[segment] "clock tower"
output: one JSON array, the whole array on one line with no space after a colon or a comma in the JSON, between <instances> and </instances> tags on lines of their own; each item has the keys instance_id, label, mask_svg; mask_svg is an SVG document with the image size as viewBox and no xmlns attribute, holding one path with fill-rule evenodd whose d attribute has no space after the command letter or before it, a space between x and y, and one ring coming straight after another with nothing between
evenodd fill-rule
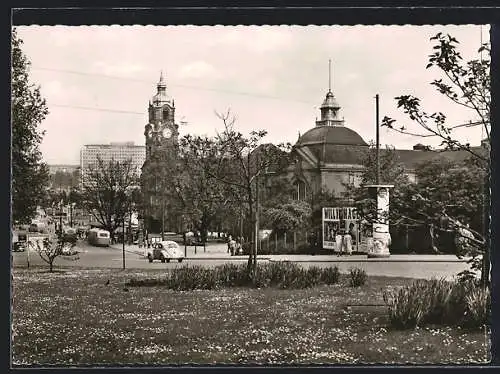
<instances>
[{"instance_id":1,"label":"clock tower","mask_svg":"<svg viewBox=\"0 0 500 374\"><path fill-rule=\"evenodd\" d=\"M167 89L164 77L162 72L159 80L156 93L149 102L148 109L148 122L145 126L144 131L146 150L146 159L142 168L141 183L144 199L143 215L144 221L144 227L148 233L156 232L179 231L179 205L172 190L178 164L178 141L179 135L178 126L175 122L175 106L174 101L167 93Z\"/></svg>"},{"instance_id":2,"label":"clock tower","mask_svg":"<svg viewBox=\"0 0 500 374\"><path fill-rule=\"evenodd\" d=\"M175 157L176 151L178 144L178 126L175 122L175 105L174 101L167 93L165 80L162 72L157 87L157 92L149 102L148 111L148 115L149 119L144 132L146 144L146 160L160 152L165 156Z\"/></svg>"}]
</instances>

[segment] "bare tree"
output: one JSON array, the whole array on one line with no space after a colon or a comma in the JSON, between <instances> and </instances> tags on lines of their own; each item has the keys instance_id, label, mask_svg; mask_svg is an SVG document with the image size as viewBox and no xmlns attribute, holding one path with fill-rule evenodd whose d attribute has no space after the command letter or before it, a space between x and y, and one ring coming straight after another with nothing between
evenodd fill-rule
<instances>
[{"instance_id":1,"label":"bare tree","mask_svg":"<svg viewBox=\"0 0 500 374\"><path fill-rule=\"evenodd\" d=\"M86 208L95 218L100 224L112 233L115 231L129 211L129 198L127 194L130 189L138 185L138 179L133 165L131 160L119 161L111 160L107 163L99 157L96 165L91 165L88 169L83 171L84 175L83 188L84 200L84 204Z\"/></svg>"},{"instance_id":2,"label":"bare tree","mask_svg":"<svg viewBox=\"0 0 500 374\"><path fill-rule=\"evenodd\" d=\"M29 245L34 247L37 252L43 261L49 265L49 271L53 273L53 267L55 259L62 256L75 256L77 252L72 251L76 243L64 239L63 235L59 234L55 240L53 239L45 238L42 240L38 240L34 243L29 241Z\"/></svg>"},{"instance_id":3,"label":"bare tree","mask_svg":"<svg viewBox=\"0 0 500 374\"><path fill-rule=\"evenodd\" d=\"M267 134L266 130L251 131L248 137L235 129L236 118L229 110L225 113L215 113L223 122L224 130L216 136L218 162L211 171L207 171L208 175L222 183L232 187L235 194L239 195L240 203L246 207L249 219L253 226L247 229L253 236L252 245L249 252L248 265L249 274L254 274L257 266L257 256L259 221L259 194L260 178L271 168L283 160L284 150L290 145L282 145L262 144L262 140Z\"/></svg>"}]
</instances>

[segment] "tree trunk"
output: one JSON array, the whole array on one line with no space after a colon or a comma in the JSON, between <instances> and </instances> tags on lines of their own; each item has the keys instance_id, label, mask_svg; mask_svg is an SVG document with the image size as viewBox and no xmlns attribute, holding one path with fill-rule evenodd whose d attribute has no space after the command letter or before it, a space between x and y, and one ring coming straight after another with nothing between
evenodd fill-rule
<instances>
[{"instance_id":1,"label":"tree trunk","mask_svg":"<svg viewBox=\"0 0 500 374\"><path fill-rule=\"evenodd\" d=\"M247 264L247 270L248 274L251 278L252 275L253 263L254 245L250 245L249 252L249 256ZM251 190L251 186L250 185L247 191L249 200L249 216L252 223L254 223L255 218L253 213L254 211L252 194ZM250 231L253 231L253 227L252 230Z\"/></svg>"},{"instance_id":2,"label":"tree trunk","mask_svg":"<svg viewBox=\"0 0 500 374\"><path fill-rule=\"evenodd\" d=\"M49 272L52 273L53 271L53 265L54 259L50 259L49 262Z\"/></svg>"},{"instance_id":3,"label":"tree trunk","mask_svg":"<svg viewBox=\"0 0 500 374\"><path fill-rule=\"evenodd\" d=\"M259 190L258 177L255 178L256 186L256 197L255 218L255 237L253 261L253 268L254 276L257 268L257 257L259 238Z\"/></svg>"},{"instance_id":4,"label":"tree trunk","mask_svg":"<svg viewBox=\"0 0 500 374\"><path fill-rule=\"evenodd\" d=\"M486 287L490 287L490 246L491 244L489 228L490 226L490 216L489 212L490 206L490 182L489 177L490 173L488 172L486 174L484 186L485 186L483 193L483 233L485 240L485 245L483 257L482 261L481 278L481 286ZM488 162L488 171L490 170L490 166Z\"/></svg>"}]
</instances>

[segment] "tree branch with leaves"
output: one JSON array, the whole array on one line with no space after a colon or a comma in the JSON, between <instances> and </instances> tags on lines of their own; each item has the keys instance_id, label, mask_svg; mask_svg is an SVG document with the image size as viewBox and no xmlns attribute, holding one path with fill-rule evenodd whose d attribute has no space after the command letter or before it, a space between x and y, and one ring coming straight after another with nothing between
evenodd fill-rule
<instances>
[{"instance_id":1,"label":"tree branch with leaves","mask_svg":"<svg viewBox=\"0 0 500 374\"><path fill-rule=\"evenodd\" d=\"M482 227L473 230L478 238L478 244L482 245L482 263L479 267L481 271L481 280L483 284L489 283L489 251L488 240L489 214L487 213L489 205L490 158L488 149L474 147L459 140L452 132L459 127L482 128L485 134L486 140L490 145L490 133L491 129L490 114L491 93L490 88L490 47L488 43L482 44L478 50L481 58L465 61L458 50L459 41L452 36L439 33L430 39L435 43L426 68L437 68L444 76L431 82L439 94L443 95L454 103L470 110L475 119L467 124L450 125L445 114L439 112L429 113L420 107L420 99L412 95L403 95L396 97L397 105L421 131L409 131L407 125L397 125L395 120L387 116L383 118L381 125L400 133L420 137L432 137L440 139L445 150L460 150L468 152L472 158L456 173L448 169L449 179L460 179L459 175L469 175L476 183L478 174L482 179L479 183L476 200L473 196L457 196L456 191L447 191L460 201L454 207L444 206L442 192L432 191L428 188L427 193L421 193L419 212L424 223L437 219L436 215L446 217L454 222L472 219L463 216L459 220L455 214L462 215L455 207L474 201L477 209L482 208ZM432 206L438 206L437 213L429 216L424 214ZM464 231L460 224L456 224L453 228L459 237ZM444 189L443 185L433 180L434 186ZM477 254L476 250L471 247L471 253ZM467 204L469 212L474 209ZM461 184L454 184L455 189ZM468 180L461 179L462 184ZM473 170L472 174L467 170Z\"/></svg>"}]
</instances>

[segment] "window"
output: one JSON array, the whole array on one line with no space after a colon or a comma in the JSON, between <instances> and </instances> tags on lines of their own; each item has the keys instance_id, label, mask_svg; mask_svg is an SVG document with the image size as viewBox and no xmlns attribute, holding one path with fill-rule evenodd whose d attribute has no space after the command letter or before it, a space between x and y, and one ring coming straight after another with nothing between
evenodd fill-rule
<instances>
[{"instance_id":1,"label":"window","mask_svg":"<svg viewBox=\"0 0 500 374\"><path fill-rule=\"evenodd\" d=\"M305 182L301 181L297 181L295 184L296 195L296 199L300 201L306 200L306 186Z\"/></svg>"},{"instance_id":2,"label":"window","mask_svg":"<svg viewBox=\"0 0 500 374\"><path fill-rule=\"evenodd\" d=\"M167 109L163 109L163 120L167 120L169 117L169 109L165 108Z\"/></svg>"}]
</instances>

